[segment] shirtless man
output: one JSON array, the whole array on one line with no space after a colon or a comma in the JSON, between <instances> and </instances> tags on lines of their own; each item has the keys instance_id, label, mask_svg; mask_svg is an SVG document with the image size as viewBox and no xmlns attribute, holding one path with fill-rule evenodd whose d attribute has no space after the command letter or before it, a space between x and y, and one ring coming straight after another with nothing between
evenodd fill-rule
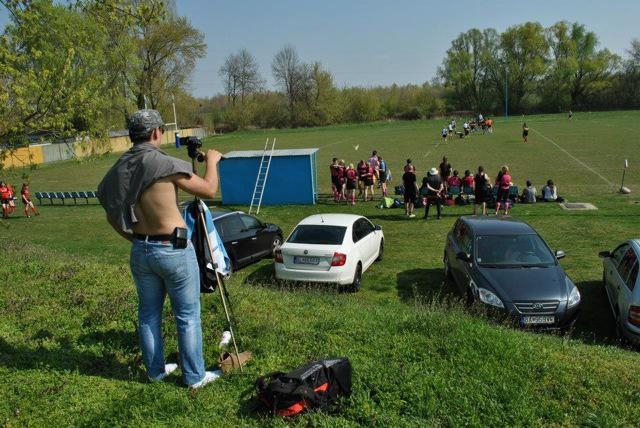
<instances>
[{"instance_id":1,"label":"shirtless man","mask_svg":"<svg viewBox=\"0 0 640 428\"><path fill-rule=\"evenodd\" d=\"M192 173L191 163L170 157L159 149L164 131L164 126L160 114L154 110L140 110L129 117L129 134L134 146L119 158L98 186L98 197L107 214L107 220L117 233L132 242L130 265L138 295L139 334L144 363L151 381L160 381L177 368L177 364L165 364L163 349L161 323L164 295L168 294L176 320L178 336L179 360L184 382L191 388L199 388L218 378L222 372L205 372L202 350L202 334L200 316L200 280L196 256L192 243L181 238L187 227L177 205L177 189L204 198L214 198L218 185L217 164L222 156L216 150L208 150L205 156L206 172L202 178Z\"/></svg>"}]
</instances>

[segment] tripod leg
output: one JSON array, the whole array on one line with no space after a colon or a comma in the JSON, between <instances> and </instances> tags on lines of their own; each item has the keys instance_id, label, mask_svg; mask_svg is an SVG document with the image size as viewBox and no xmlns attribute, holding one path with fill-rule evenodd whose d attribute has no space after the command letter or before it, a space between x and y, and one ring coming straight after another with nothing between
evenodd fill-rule
<instances>
[{"instance_id":1,"label":"tripod leg","mask_svg":"<svg viewBox=\"0 0 640 428\"><path fill-rule=\"evenodd\" d=\"M243 369L240 360L231 318L229 311L229 306L225 295L226 293L226 289L223 281L217 269L215 271L217 283L224 311L227 319L236 357L242 373ZM215 257L213 251L204 216L202 210L198 207L199 220L203 229L205 232L207 247L213 264L215 265Z\"/></svg>"}]
</instances>

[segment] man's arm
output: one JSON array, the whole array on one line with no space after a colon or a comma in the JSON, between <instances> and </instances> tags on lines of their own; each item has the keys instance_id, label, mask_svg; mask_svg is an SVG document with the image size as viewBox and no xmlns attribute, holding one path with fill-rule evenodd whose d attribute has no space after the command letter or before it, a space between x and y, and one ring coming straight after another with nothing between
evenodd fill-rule
<instances>
[{"instance_id":1,"label":"man's arm","mask_svg":"<svg viewBox=\"0 0 640 428\"><path fill-rule=\"evenodd\" d=\"M205 156L206 166L205 176L201 178L195 174L189 177L182 175L176 175L173 181L180 189L195 196L211 199L215 198L219 182L217 168L217 164L221 158L221 154L215 150L208 150Z\"/></svg>"},{"instance_id":2,"label":"man's arm","mask_svg":"<svg viewBox=\"0 0 640 428\"><path fill-rule=\"evenodd\" d=\"M107 220L108 222L116 232L124 238L129 241L133 241L133 235L125 232L121 229L117 222L107 215Z\"/></svg>"}]
</instances>

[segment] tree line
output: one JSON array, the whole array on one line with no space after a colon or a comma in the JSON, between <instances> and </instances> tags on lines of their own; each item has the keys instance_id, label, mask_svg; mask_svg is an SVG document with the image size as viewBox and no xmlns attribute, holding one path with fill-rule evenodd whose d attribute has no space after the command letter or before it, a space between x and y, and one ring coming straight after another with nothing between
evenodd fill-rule
<instances>
[{"instance_id":1,"label":"tree line","mask_svg":"<svg viewBox=\"0 0 640 428\"><path fill-rule=\"evenodd\" d=\"M188 91L193 68L207 50L203 33L192 26L186 17L178 16L174 0L78 0L62 3L51 0L0 0L0 6L9 12L10 21L0 37L0 148L15 147L44 138L48 139L82 135L98 136L126 127L126 117L135 109L146 107L159 109L166 120L172 121L174 101L180 125L215 127L227 130L249 127L277 127L318 126L347 122L364 122L385 119L418 119L444 115L454 111L469 111L500 115L508 98L510 113L526 113L625 108L640 108L640 40L633 40L624 56L619 56L600 46L597 35L579 23L559 22L547 28L531 22L513 26L500 33L493 29L472 29L462 33L452 41L434 80L420 84L362 87L338 87L332 73L319 61L308 61L300 57L294 45L286 45L274 54L270 69L275 86L268 87L255 57L245 48L226 56L218 72L225 93L208 98L195 98Z\"/></svg>"},{"instance_id":2,"label":"tree line","mask_svg":"<svg viewBox=\"0 0 640 428\"><path fill-rule=\"evenodd\" d=\"M337 88L331 73L318 62L307 63L302 61L293 46L287 45L275 54L270 68L277 90L266 90L255 59L246 49L229 55L218 72L225 84L225 95L210 99L216 121L231 129L249 126L268 127L313 126L344 122L361 122L385 119L413 119L426 118L454 111L470 111L488 114L503 114L506 103L510 113L521 114L575 110L599 110L640 107L640 40L633 40L624 58L600 47L597 35L581 24L561 21L548 28L533 22L513 26L500 33L493 29L471 29L454 38L433 81L425 84L366 88L353 87Z\"/></svg>"}]
</instances>

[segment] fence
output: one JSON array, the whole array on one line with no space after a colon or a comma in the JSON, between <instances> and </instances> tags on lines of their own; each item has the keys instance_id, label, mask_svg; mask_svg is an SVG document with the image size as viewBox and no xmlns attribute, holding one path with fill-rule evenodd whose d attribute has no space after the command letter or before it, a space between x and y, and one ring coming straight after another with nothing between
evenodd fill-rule
<instances>
[{"instance_id":1,"label":"fence","mask_svg":"<svg viewBox=\"0 0 640 428\"><path fill-rule=\"evenodd\" d=\"M75 155L82 157L109 152L123 152L127 150L132 146L127 131L110 132L108 143L93 142L53 143L35 144L27 147L23 147L7 153L4 160L0 159L0 166L6 168L27 166L33 164L40 164L70 159ZM207 131L203 128L187 128L179 130L181 136L195 136L199 138L203 138L207 136ZM168 131L163 136L163 144L172 144L175 140L174 132Z\"/></svg>"}]
</instances>

